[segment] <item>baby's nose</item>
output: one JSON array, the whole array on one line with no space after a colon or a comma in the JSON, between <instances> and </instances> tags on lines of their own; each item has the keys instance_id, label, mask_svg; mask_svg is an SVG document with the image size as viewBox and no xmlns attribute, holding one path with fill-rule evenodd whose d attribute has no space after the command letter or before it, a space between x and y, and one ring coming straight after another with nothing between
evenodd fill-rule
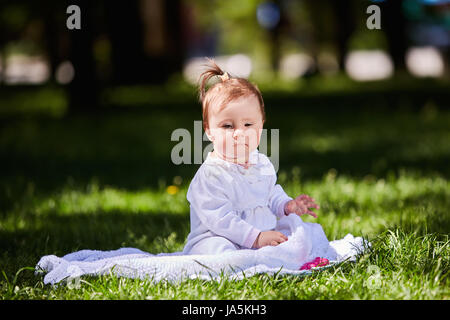
<instances>
[{"instance_id":1,"label":"baby's nose","mask_svg":"<svg viewBox=\"0 0 450 320\"><path fill-rule=\"evenodd\" d=\"M244 135L244 131L241 129L236 129L235 131L234 129L233 136L234 138L238 138Z\"/></svg>"}]
</instances>

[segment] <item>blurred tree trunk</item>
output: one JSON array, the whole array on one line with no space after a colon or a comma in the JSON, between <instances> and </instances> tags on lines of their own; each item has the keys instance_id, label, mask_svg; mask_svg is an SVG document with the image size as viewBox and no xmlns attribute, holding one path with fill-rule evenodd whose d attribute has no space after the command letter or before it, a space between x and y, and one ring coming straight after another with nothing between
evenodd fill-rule
<instances>
[{"instance_id":1,"label":"blurred tree trunk","mask_svg":"<svg viewBox=\"0 0 450 320\"><path fill-rule=\"evenodd\" d=\"M78 5L81 10L81 29L68 30L70 39L70 49L69 58L74 68L75 74L73 79L68 86L69 96L69 112L72 113L90 111L95 111L99 106L99 85L96 72L93 47L95 32L94 26L95 8L93 1L89 0L83 0L79 1L72 1L72 3Z\"/></svg>"},{"instance_id":2,"label":"blurred tree trunk","mask_svg":"<svg viewBox=\"0 0 450 320\"><path fill-rule=\"evenodd\" d=\"M143 41L143 27L139 10L139 1L135 0L131 0L126 2L116 1L105 2L106 20L108 33L111 45L112 53L111 59L112 63L112 71L113 83L120 84L126 84L144 82L146 78L145 72L147 68L145 60Z\"/></svg>"},{"instance_id":3,"label":"blurred tree trunk","mask_svg":"<svg viewBox=\"0 0 450 320\"><path fill-rule=\"evenodd\" d=\"M327 0L309 0L306 2L310 17L310 21L312 26L309 33L310 34L306 36L309 40L307 44L308 50L310 55L314 62L312 68L308 73L308 77L317 76L318 74L318 58L320 51L320 47L323 41L324 41L323 37L325 28L323 18L323 12L324 6L328 4Z\"/></svg>"},{"instance_id":4,"label":"blurred tree trunk","mask_svg":"<svg viewBox=\"0 0 450 320\"><path fill-rule=\"evenodd\" d=\"M445 70L444 75L446 78L450 78L450 50L449 48L446 48L442 49L442 52L444 59L443 58L445 65Z\"/></svg>"},{"instance_id":5,"label":"blurred tree trunk","mask_svg":"<svg viewBox=\"0 0 450 320\"><path fill-rule=\"evenodd\" d=\"M279 0L275 0L274 2L280 11L280 19L276 26L269 30L269 35L270 43L269 41L270 48L270 52L269 50L270 57L269 57L272 69L275 75L279 73L281 56L280 49L280 43L281 29L284 22L284 16L282 8Z\"/></svg>"},{"instance_id":6,"label":"blurred tree trunk","mask_svg":"<svg viewBox=\"0 0 450 320\"><path fill-rule=\"evenodd\" d=\"M6 52L5 48L6 42L3 41L0 35L0 70L1 68L0 77L0 85L4 84L5 80L6 62Z\"/></svg>"},{"instance_id":7,"label":"blurred tree trunk","mask_svg":"<svg viewBox=\"0 0 450 320\"><path fill-rule=\"evenodd\" d=\"M278 26L273 29L269 30L270 40L270 61L272 69L274 73L274 74L278 74L280 67L280 61L281 57L280 50L280 33L279 28Z\"/></svg>"},{"instance_id":8,"label":"blurred tree trunk","mask_svg":"<svg viewBox=\"0 0 450 320\"><path fill-rule=\"evenodd\" d=\"M345 71L345 59L348 53L348 46L350 38L356 27L355 22L355 17L353 4L353 0L345 0L335 1L331 0L332 10L334 14L335 19L334 23L335 33L335 42L337 50L337 58L340 71Z\"/></svg>"},{"instance_id":9,"label":"blurred tree trunk","mask_svg":"<svg viewBox=\"0 0 450 320\"><path fill-rule=\"evenodd\" d=\"M396 71L401 71L406 69L405 61L405 57L407 49L406 28L406 20L403 13L402 7L403 1L400 0L396 1L386 1L376 4L380 6L381 12L381 29L384 30L387 40L390 54Z\"/></svg>"},{"instance_id":10,"label":"blurred tree trunk","mask_svg":"<svg viewBox=\"0 0 450 320\"><path fill-rule=\"evenodd\" d=\"M172 0L170 1L163 1L166 7L165 12L165 23L168 33L168 50L167 55L169 59L167 62L167 67L166 71L167 77L171 74L177 72L181 72L183 65L185 50L183 45L182 30L181 22L182 23L181 11L182 9L181 0Z\"/></svg>"},{"instance_id":11,"label":"blurred tree trunk","mask_svg":"<svg viewBox=\"0 0 450 320\"><path fill-rule=\"evenodd\" d=\"M49 5L42 7L43 13L44 32L45 38L45 45L49 63L50 75L49 82L55 82L55 73L58 66L61 62L61 59L59 47L60 46L59 39L60 25L57 20L55 14L56 13L60 14L64 12L66 8L62 6L58 5L54 1L50 1Z\"/></svg>"},{"instance_id":12,"label":"blurred tree trunk","mask_svg":"<svg viewBox=\"0 0 450 320\"><path fill-rule=\"evenodd\" d=\"M9 41L13 40L16 35L14 35L14 32L11 32L8 27L6 23L1 19L0 20L0 67L1 71L0 76L0 85L4 84L5 82L6 77L7 57L7 52L6 47ZM0 12L2 12L3 8L7 6L8 3L4 3L0 2Z\"/></svg>"},{"instance_id":13,"label":"blurred tree trunk","mask_svg":"<svg viewBox=\"0 0 450 320\"><path fill-rule=\"evenodd\" d=\"M126 6L119 2L107 2L106 7L108 32L111 43L112 51L113 82L117 84L147 83L164 84L172 73L181 71L184 57L184 51L181 32L181 0L166 1L162 0L145 0L137 1L128 1Z\"/></svg>"}]
</instances>

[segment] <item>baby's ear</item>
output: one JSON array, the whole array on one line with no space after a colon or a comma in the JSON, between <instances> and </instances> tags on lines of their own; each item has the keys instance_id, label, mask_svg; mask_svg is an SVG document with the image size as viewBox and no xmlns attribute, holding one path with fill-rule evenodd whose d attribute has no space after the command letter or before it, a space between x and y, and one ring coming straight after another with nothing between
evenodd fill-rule
<instances>
[{"instance_id":1,"label":"baby's ear","mask_svg":"<svg viewBox=\"0 0 450 320\"><path fill-rule=\"evenodd\" d=\"M211 132L209 128L205 128L205 132L208 138L211 142L215 139L214 138L211 134Z\"/></svg>"}]
</instances>

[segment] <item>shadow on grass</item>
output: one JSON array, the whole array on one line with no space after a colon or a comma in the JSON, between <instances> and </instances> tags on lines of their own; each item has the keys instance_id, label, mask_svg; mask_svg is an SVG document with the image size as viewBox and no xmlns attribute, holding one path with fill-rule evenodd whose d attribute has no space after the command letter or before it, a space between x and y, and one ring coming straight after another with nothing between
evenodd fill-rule
<instances>
[{"instance_id":1,"label":"shadow on grass","mask_svg":"<svg viewBox=\"0 0 450 320\"><path fill-rule=\"evenodd\" d=\"M123 247L134 247L150 253L169 252L182 250L182 246L189 231L189 215L185 214L162 213L158 214L133 213L116 211L117 212L101 212L94 214L76 214L64 215L49 214L41 217L35 216L27 218L26 226L15 231L4 231L0 233L0 270L4 270L8 274L14 274L17 270L17 266L35 266L41 256L53 254L59 256L83 249L102 250L113 250Z\"/></svg>"},{"instance_id":2,"label":"shadow on grass","mask_svg":"<svg viewBox=\"0 0 450 320\"><path fill-rule=\"evenodd\" d=\"M102 186L108 185L131 190L146 188L158 188L171 184L174 177L179 175L187 184L194 175L200 164L174 165L171 160L171 150L179 141L171 141L171 133L178 128L185 128L192 134L191 147L194 142L194 121L201 118L201 112L192 106L174 113L159 108L136 111L119 111L97 115L78 115L60 119L32 117L13 120L1 120L0 138L0 176L0 211L8 211L28 190L45 196L56 192L68 184L83 187L95 180ZM273 110L265 128L280 130L279 170L289 172L294 167L301 168L302 179L320 179L332 167L340 173L355 177L363 177L369 174L381 177L405 167L423 174L437 173L446 178L450 177L450 146L448 142L450 113L432 108L428 111L381 110L343 108L338 110L331 107L290 107L279 111ZM210 142L203 142L204 148Z\"/></svg>"}]
</instances>

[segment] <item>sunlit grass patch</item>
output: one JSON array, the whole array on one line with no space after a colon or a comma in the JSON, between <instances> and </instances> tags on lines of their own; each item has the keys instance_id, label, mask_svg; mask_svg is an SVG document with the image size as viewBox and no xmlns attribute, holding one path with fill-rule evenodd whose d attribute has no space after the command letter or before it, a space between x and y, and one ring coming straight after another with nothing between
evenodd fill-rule
<instances>
[{"instance_id":1,"label":"sunlit grass patch","mask_svg":"<svg viewBox=\"0 0 450 320\"><path fill-rule=\"evenodd\" d=\"M60 214L83 213L108 212L120 210L125 210L130 213L155 212L160 212L163 207L165 212L174 213L186 213L186 209L187 201L185 195L186 191L186 187L176 192L169 192L166 190L151 190L129 191L111 187L107 187L99 189L98 185L88 185L88 191L75 190L67 188L55 196L43 200L36 204L36 214L44 214L52 211Z\"/></svg>"},{"instance_id":2,"label":"sunlit grass patch","mask_svg":"<svg viewBox=\"0 0 450 320\"><path fill-rule=\"evenodd\" d=\"M327 233L331 239L344 236L348 232L359 234L374 235L390 227L399 226L425 230L428 226L431 231L445 233L449 230L448 213L450 194L450 183L441 176L423 176L415 172L400 171L398 176L392 174L386 178L377 179L371 175L363 179L352 178L345 175L339 175L335 169L331 169L323 177L321 181L314 181L302 182L296 170L289 174L291 182L287 178L287 173L281 173L282 180L286 185L285 190L292 196L303 193L311 195L321 207L318 213L317 222L323 225ZM313 221L313 218L306 217L307 221Z\"/></svg>"}]
</instances>

